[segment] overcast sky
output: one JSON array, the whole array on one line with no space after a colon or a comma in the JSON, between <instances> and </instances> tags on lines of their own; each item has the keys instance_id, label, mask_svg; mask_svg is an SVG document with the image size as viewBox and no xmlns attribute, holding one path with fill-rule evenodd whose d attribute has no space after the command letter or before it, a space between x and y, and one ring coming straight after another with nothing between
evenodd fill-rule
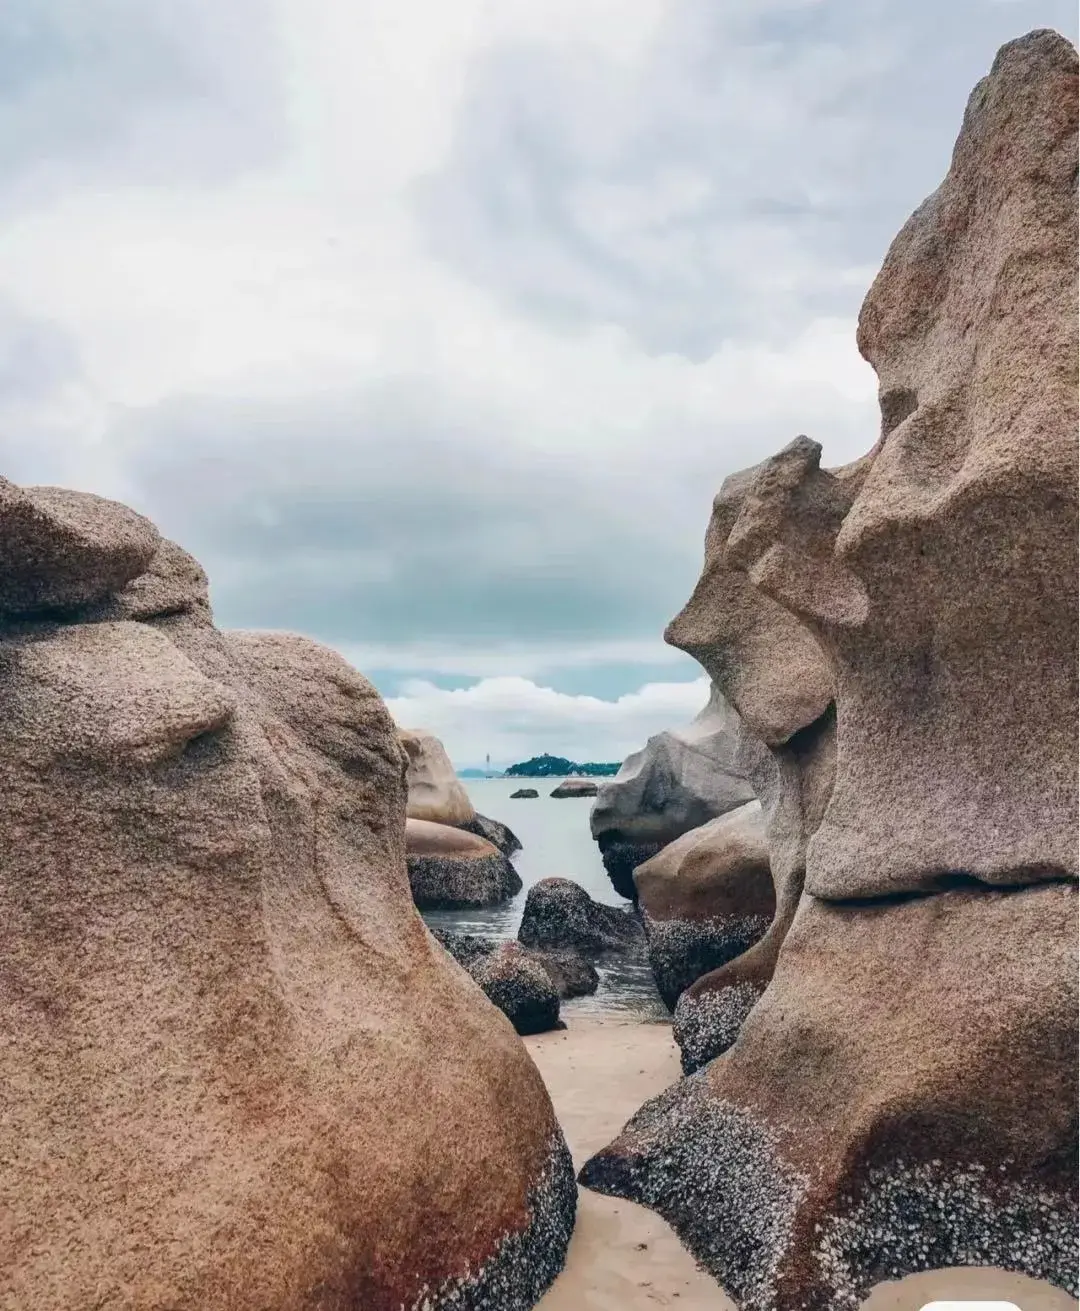
<instances>
[{"instance_id":1,"label":"overcast sky","mask_svg":"<svg viewBox=\"0 0 1080 1311\"><path fill-rule=\"evenodd\" d=\"M338 648L379 685L400 722L440 732L459 766L550 751L587 759L620 759L656 730L689 719L706 698L697 665L663 646L660 633L696 581L711 498L724 476L808 432L837 464L863 453L876 437L875 379L853 344L857 308L893 234L944 174L967 96L1002 42L1040 25L1078 36L1070 0L216 0L6 0L0 8L0 471L19 482L62 482L126 499L203 560L220 625L299 629Z\"/></svg>"}]
</instances>

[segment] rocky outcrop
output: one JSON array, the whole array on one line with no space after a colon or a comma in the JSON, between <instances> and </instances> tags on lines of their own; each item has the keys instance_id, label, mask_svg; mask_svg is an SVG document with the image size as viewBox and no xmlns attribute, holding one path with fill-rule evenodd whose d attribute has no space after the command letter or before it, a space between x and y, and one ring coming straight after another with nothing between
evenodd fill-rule
<instances>
[{"instance_id":1,"label":"rocky outcrop","mask_svg":"<svg viewBox=\"0 0 1080 1311\"><path fill-rule=\"evenodd\" d=\"M560 1267L573 1220L575 1192L569 1158L540 1078L511 1027L432 940L412 906L405 866L403 761L391 721L375 689L334 653L298 637L218 633L182 562L137 515L94 497L19 495L5 484L0 502L0 552L7 619L0 623L0 831L5 858L0 866L0 1073L5 1107L0 1122L0 1305L75 1311L105 1302L118 1308L371 1308L533 1305ZM142 619L81 620L110 602L139 608Z\"/></svg>"},{"instance_id":2,"label":"rocky outcrop","mask_svg":"<svg viewBox=\"0 0 1080 1311\"><path fill-rule=\"evenodd\" d=\"M504 856L509 857L522 849L521 842L509 827L501 822L480 814L476 813L473 820L460 826L467 831L474 833L493 844Z\"/></svg>"},{"instance_id":3,"label":"rocky outcrop","mask_svg":"<svg viewBox=\"0 0 1080 1311\"><path fill-rule=\"evenodd\" d=\"M725 487L709 530L705 575L671 636L695 650L777 765L789 864L805 852L805 886L765 988L726 1054L648 1104L581 1175L590 1185L655 1206L745 1309L854 1308L874 1282L944 1265L991 1265L1045 1279L1077 1294L1076 990L1077 276L1077 53L1058 35L1039 31L1004 47L970 99L947 177L895 240L860 314L859 345L880 376L881 438L869 457L844 471L821 470L817 446L803 439ZM755 591L791 640L772 657L747 617Z\"/></svg>"},{"instance_id":4,"label":"rocky outcrop","mask_svg":"<svg viewBox=\"0 0 1080 1311\"><path fill-rule=\"evenodd\" d=\"M675 1005L674 1035L682 1051L683 1068L688 1074L726 1050L735 1039L744 1020L771 980L779 952L803 894L807 839L816 830L831 792L835 758L835 708L831 705L815 722L794 732L787 741L767 748L742 725L739 740L739 756L761 799L776 910L763 936L742 954L690 983Z\"/></svg>"},{"instance_id":5,"label":"rocky outcrop","mask_svg":"<svg viewBox=\"0 0 1080 1311\"><path fill-rule=\"evenodd\" d=\"M521 951L512 955L511 960L526 960L539 966L547 975L560 1001L594 993L600 983L597 971L585 957L571 949L534 949L522 947ZM434 935L443 947L483 986L484 980L477 968L481 962L501 948L506 940L488 936L435 930ZM489 994L490 998L498 1004L498 998Z\"/></svg>"},{"instance_id":6,"label":"rocky outcrop","mask_svg":"<svg viewBox=\"0 0 1080 1311\"><path fill-rule=\"evenodd\" d=\"M776 908L761 806L754 800L682 836L635 870L639 912L645 929L649 959L661 998L673 1009L681 993L697 979L747 951L767 930Z\"/></svg>"},{"instance_id":7,"label":"rocky outcrop","mask_svg":"<svg viewBox=\"0 0 1080 1311\"><path fill-rule=\"evenodd\" d=\"M594 955L609 951L623 951L642 946L643 937L641 925L635 917L619 908L597 902L579 885L568 879L549 877L534 884L528 891L518 934L519 941L528 947L551 950L566 948Z\"/></svg>"},{"instance_id":8,"label":"rocky outcrop","mask_svg":"<svg viewBox=\"0 0 1080 1311\"><path fill-rule=\"evenodd\" d=\"M561 991L557 983L543 961L516 942L473 935L436 932L435 937L480 987L491 1002L507 1016L517 1032L523 1035L544 1032L562 1026L559 1017Z\"/></svg>"},{"instance_id":9,"label":"rocky outcrop","mask_svg":"<svg viewBox=\"0 0 1080 1311\"><path fill-rule=\"evenodd\" d=\"M425 729L398 729L398 736L405 753L407 764L406 780L408 789L407 816L411 819L467 828L476 818L476 812L465 787L459 779L440 739Z\"/></svg>"},{"instance_id":10,"label":"rocky outcrop","mask_svg":"<svg viewBox=\"0 0 1080 1311\"><path fill-rule=\"evenodd\" d=\"M97 496L51 487L21 488L0 478L0 617L60 615L99 601L115 593L147 570L161 540L155 525L127 507Z\"/></svg>"},{"instance_id":11,"label":"rocky outcrop","mask_svg":"<svg viewBox=\"0 0 1080 1311\"><path fill-rule=\"evenodd\" d=\"M458 909L496 905L516 895L522 888L521 880L510 861L489 841L465 830L410 818L405 823L405 845L409 880L415 905L421 910Z\"/></svg>"},{"instance_id":12,"label":"rocky outcrop","mask_svg":"<svg viewBox=\"0 0 1080 1311\"><path fill-rule=\"evenodd\" d=\"M688 727L653 735L643 749L628 757L615 777L600 784L589 822L616 892L630 900L635 898L633 870L684 834L754 799L754 790L736 760L738 719L715 682L706 706Z\"/></svg>"},{"instance_id":13,"label":"rocky outcrop","mask_svg":"<svg viewBox=\"0 0 1080 1311\"><path fill-rule=\"evenodd\" d=\"M586 1164L580 1179L587 1186L642 1202L661 1213L740 1306L760 1311L773 1307L857 1308L872 1284L922 1269L979 1264L1016 1270L1076 1292L1076 1211L1068 1204L1076 1183L1075 1133L1076 889L1047 884L1011 893L976 888L853 909L807 898L783 947L775 978L725 1057L646 1104L612 1145Z\"/></svg>"},{"instance_id":14,"label":"rocky outcrop","mask_svg":"<svg viewBox=\"0 0 1080 1311\"><path fill-rule=\"evenodd\" d=\"M521 788L516 790L511 794L510 799L535 799L539 797L539 793L537 789L531 788Z\"/></svg>"},{"instance_id":15,"label":"rocky outcrop","mask_svg":"<svg viewBox=\"0 0 1080 1311\"><path fill-rule=\"evenodd\" d=\"M597 795L597 785L594 780L582 778L568 778L559 784L549 795L554 798L589 797Z\"/></svg>"}]
</instances>

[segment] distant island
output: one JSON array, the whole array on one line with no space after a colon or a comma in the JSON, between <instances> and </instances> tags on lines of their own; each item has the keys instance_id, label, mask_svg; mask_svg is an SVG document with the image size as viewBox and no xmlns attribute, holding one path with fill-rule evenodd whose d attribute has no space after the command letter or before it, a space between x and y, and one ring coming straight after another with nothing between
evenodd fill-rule
<instances>
[{"instance_id":1,"label":"distant island","mask_svg":"<svg viewBox=\"0 0 1080 1311\"><path fill-rule=\"evenodd\" d=\"M469 767L457 771L458 777L465 779L476 779L499 778L504 776L502 771L481 768Z\"/></svg>"},{"instance_id":2,"label":"distant island","mask_svg":"<svg viewBox=\"0 0 1080 1311\"><path fill-rule=\"evenodd\" d=\"M614 776L620 768L620 762L588 762L579 764L568 759L545 754L511 766L504 772L506 777L530 778L571 776L598 777Z\"/></svg>"}]
</instances>

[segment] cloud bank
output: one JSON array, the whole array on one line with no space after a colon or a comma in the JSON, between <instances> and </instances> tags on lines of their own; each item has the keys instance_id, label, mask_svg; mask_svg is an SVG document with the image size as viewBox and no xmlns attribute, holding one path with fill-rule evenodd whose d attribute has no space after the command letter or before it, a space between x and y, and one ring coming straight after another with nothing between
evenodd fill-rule
<instances>
[{"instance_id":1,"label":"cloud bank","mask_svg":"<svg viewBox=\"0 0 1080 1311\"><path fill-rule=\"evenodd\" d=\"M13 0L0 17L0 469L18 482L62 482L130 500L205 563L222 625L299 629L349 654L391 698L424 679L432 714L456 687L478 716L499 679L529 679L538 741L576 715L596 757L647 726L637 697L689 699L698 667L662 646L660 634L696 580L711 497L726 474L762 459L802 431L822 442L833 464L861 455L877 436L876 381L853 344L856 310L893 234L944 173L966 96L1001 42L1039 25L1076 35L1076 10L1061 0L892 4L874 0L458 0L396 0L394 5L318 0Z\"/></svg>"}]
</instances>

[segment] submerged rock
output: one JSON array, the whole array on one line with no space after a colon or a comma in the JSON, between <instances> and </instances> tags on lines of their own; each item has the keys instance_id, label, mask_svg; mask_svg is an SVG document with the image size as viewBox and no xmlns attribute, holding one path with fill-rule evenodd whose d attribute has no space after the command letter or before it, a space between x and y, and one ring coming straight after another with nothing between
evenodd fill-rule
<instances>
[{"instance_id":1,"label":"submerged rock","mask_svg":"<svg viewBox=\"0 0 1080 1311\"><path fill-rule=\"evenodd\" d=\"M588 797L597 795L597 783L590 779L568 778L558 785L549 795L554 798Z\"/></svg>"},{"instance_id":2,"label":"submerged rock","mask_svg":"<svg viewBox=\"0 0 1080 1311\"><path fill-rule=\"evenodd\" d=\"M1077 581L1077 52L1057 34L1038 31L1003 48L970 99L946 180L903 227L862 307L858 344L879 374L882 438L869 456L842 471L821 470L817 445L801 437L773 459L725 483L710 526L703 579L668 635L703 661L775 764L778 792L767 804L772 864L783 867L786 937L772 942L776 970L751 1009L746 1004L764 976L729 964L725 989L694 984L679 1020L687 1063L704 1060L725 1028L728 1051L648 1104L582 1172L583 1183L654 1206L744 1309L856 1308L873 1283L943 1266L994 1265L1077 1291L1077 914L1076 863ZM805 887L795 910L790 895L805 860Z\"/></svg>"},{"instance_id":3,"label":"submerged rock","mask_svg":"<svg viewBox=\"0 0 1080 1311\"><path fill-rule=\"evenodd\" d=\"M636 918L619 908L597 902L579 885L568 879L548 877L529 888L518 934L519 940L526 946L550 949L570 948L592 954L629 949L643 945L642 926Z\"/></svg>"},{"instance_id":4,"label":"submerged rock","mask_svg":"<svg viewBox=\"0 0 1080 1311\"><path fill-rule=\"evenodd\" d=\"M714 682L707 705L687 727L661 733L649 739L644 748L626 759L615 777L600 784L589 824L616 892L630 900L636 899L633 870L684 834L754 799L754 792L737 759L738 718Z\"/></svg>"},{"instance_id":5,"label":"submerged rock","mask_svg":"<svg viewBox=\"0 0 1080 1311\"><path fill-rule=\"evenodd\" d=\"M539 1075L508 1024L431 940L412 905L404 858L404 763L387 710L372 686L329 649L288 634L220 634L185 583L189 605L160 604L167 567L137 585L161 548L144 520L97 498L30 496L30 508L6 486L0 501L0 533L13 609L84 607L146 603L146 621L0 623L0 673L5 707L0 726L0 939L3 1114L0 1118L0 1305L75 1311L106 1301L118 1308L204 1308L532 1306L559 1270L573 1223L576 1193L569 1156Z\"/></svg>"},{"instance_id":6,"label":"submerged rock","mask_svg":"<svg viewBox=\"0 0 1080 1311\"><path fill-rule=\"evenodd\" d=\"M698 978L743 953L766 933L776 908L761 806L755 800L682 836L635 870L639 909L646 934L649 959L660 995L671 1009L682 992Z\"/></svg>"},{"instance_id":7,"label":"submerged rock","mask_svg":"<svg viewBox=\"0 0 1080 1311\"><path fill-rule=\"evenodd\" d=\"M521 788L516 790L511 794L510 799L535 799L539 797L539 793L537 789L531 788Z\"/></svg>"},{"instance_id":8,"label":"submerged rock","mask_svg":"<svg viewBox=\"0 0 1080 1311\"><path fill-rule=\"evenodd\" d=\"M415 905L422 910L459 909L496 905L516 895L523 888L520 878L510 861L489 841L462 829L410 818L405 825L406 852L409 880Z\"/></svg>"}]
</instances>

